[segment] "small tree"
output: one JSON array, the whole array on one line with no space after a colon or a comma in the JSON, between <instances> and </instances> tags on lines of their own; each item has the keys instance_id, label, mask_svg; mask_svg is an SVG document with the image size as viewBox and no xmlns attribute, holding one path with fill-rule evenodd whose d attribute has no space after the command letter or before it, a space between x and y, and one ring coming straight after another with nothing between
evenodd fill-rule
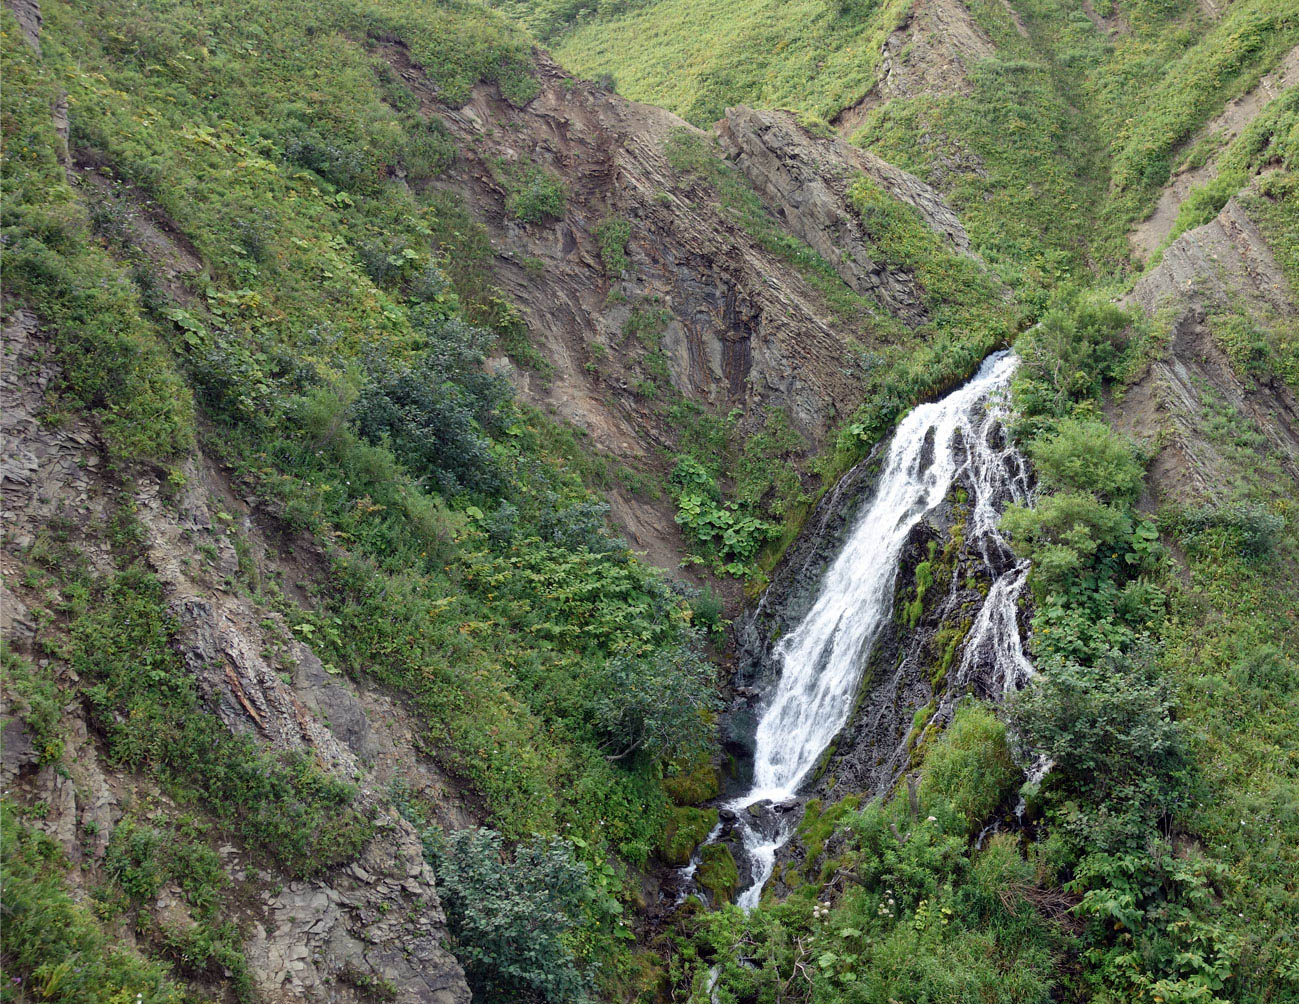
<instances>
[{"instance_id":1,"label":"small tree","mask_svg":"<svg viewBox=\"0 0 1299 1004\"><path fill-rule=\"evenodd\" d=\"M1112 653L1092 668L1058 658L1043 664L1030 687L1010 699L1011 717L1025 745L1054 762L1050 777L1051 799L1079 843L1104 853L1141 849L1155 824L1165 824L1169 816L1184 808L1194 785L1194 760L1186 728L1174 718L1175 700L1170 685L1142 651L1133 656Z\"/></svg>"},{"instance_id":2,"label":"small tree","mask_svg":"<svg viewBox=\"0 0 1299 1004\"><path fill-rule=\"evenodd\" d=\"M617 656L608 662L593 705L593 722L603 749L611 759L620 760L638 753L656 757L686 758L696 753L708 743L709 715L717 707L713 668L690 648L682 647L657 651L645 657Z\"/></svg>"},{"instance_id":3,"label":"small tree","mask_svg":"<svg viewBox=\"0 0 1299 1004\"><path fill-rule=\"evenodd\" d=\"M352 407L351 416L359 435L374 443L385 441L413 475L427 478L437 490L450 494L465 488L491 490L499 486L497 464L484 428L493 425L511 396L505 380L485 374L482 365L492 334L459 321L430 316L422 325L426 340L424 350L413 363L394 365L384 358L373 362L371 380Z\"/></svg>"},{"instance_id":4,"label":"small tree","mask_svg":"<svg viewBox=\"0 0 1299 1004\"><path fill-rule=\"evenodd\" d=\"M504 850L501 834L486 827L445 833L434 828L425 834L425 846L436 873L437 885L456 943L455 955L463 965L475 1000L489 1001L554 1002L558 1004L582 1004L590 999L590 977L567 946L591 895L586 866L573 858L571 845L558 838L537 836L515 848L512 863Z\"/></svg>"}]
</instances>

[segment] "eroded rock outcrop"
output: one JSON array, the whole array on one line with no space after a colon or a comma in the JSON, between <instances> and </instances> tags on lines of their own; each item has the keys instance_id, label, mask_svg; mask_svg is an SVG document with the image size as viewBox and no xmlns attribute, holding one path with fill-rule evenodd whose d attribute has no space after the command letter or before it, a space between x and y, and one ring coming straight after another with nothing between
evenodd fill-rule
<instances>
[{"instance_id":1,"label":"eroded rock outcrop","mask_svg":"<svg viewBox=\"0 0 1299 1004\"><path fill-rule=\"evenodd\" d=\"M1157 496L1185 501L1210 496L1230 479L1232 462L1207 429L1206 412L1217 398L1256 429L1265 447L1291 477L1299 477L1299 406L1292 390L1274 376L1264 381L1242 378L1213 331L1226 315L1238 312L1264 326L1296 314L1296 297L1247 207L1250 201L1267 197L1249 190L1228 202L1215 219L1178 237L1164 252L1160 263L1139 280L1127 300L1171 327L1170 343L1114 409L1115 420L1135 436L1150 441L1163 431L1164 445L1151 467L1151 481Z\"/></svg>"},{"instance_id":2,"label":"eroded rock outcrop","mask_svg":"<svg viewBox=\"0 0 1299 1004\"><path fill-rule=\"evenodd\" d=\"M419 837L382 794L402 746L408 761L419 760L394 708L375 713L388 698L365 694L327 671L308 645L294 639L283 617L229 587L237 564L235 535L260 536L249 507L240 504L217 470L198 453L184 464L185 488L176 496L165 488L156 471L138 470L128 483L104 472L95 430L82 420L54 426L42 422L45 392L58 373L45 354L38 317L18 308L4 326L0 409L4 446L0 477L4 509L5 640L21 654L39 659L20 575L33 545L57 523L73 535L91 567L103 573L113 569L111 547L100 532L123 502L132 507L141 527L148 560L178 625L173 641L213 713L232 731L250 733L273 748L300 751L336 776L359 784L358 808L374 819L375 833L354 861L317 879L285 882L263 870L236 844L220 847L225 867L239 891L230 900L254 903L240 917L248 934L244 952L262 999L350 1003L366 999L367 979L391 988L394 1000L434 1004L466 1004L470 996L460 966L448 950L445 920ZM165 814L177 808L147 781L108 767L78 701L72 699L63 712L64 750L56 762L43 763L14 709L6 707L4 773L11 798L47 807L38 824L63 847L84 882L94 878L125 805L145 799ZM160 921L184 928L184 907L164 891L153 911ZM70 694L79 684L72 670L46 658L43 665ZM402 771L427 788L437 771ZM264 557L273 549L262 539L253 548ZM279 650L281 664L272 665L266 653Z\"/></svg>"},{"instance_id":3,"label":"eroded rock outcrop","mask_svg":"<svg viewBox=\"0 0 1299 1004\"><path fill-rule=\"evenodd\" d=\"M868 113L893 98L912 97L923 94L967 94L971 93L970 72L977 62L993 55L995 50L992 41L959 0L917 0L882 45L876 85L859 101L836 116L832 123L846 136L860 128ZM1005 9L1019 32L1026 36L1026 29L1007 1Z\"/></svg>"},{"instance_id":4,"label":"eroded rock outcrop","mask_svg":"<svg viewBox=\"0 0 1299 1004\"><path fill-rule=\"evenodd\" d=\"M1285 55L1278 66L1265 75L1246 93L1230 101L1223 110L1181 146L1184 151L1211 138L1219 151L1223 150L1242 133L1267 105L1289 87L1299 84L1299 48L1295 48ZM1219 172L1218 155L1194 166L1185 166L1175 171L1163 189L1151 214L1134 228L1128 239L1134 254L1143 260L1149 259L1172 233L1181 205L1193 190L1208 183L1217 177Z\"/></svg>"},{"instance_id":5,"label":"eroded rock outcrop","mask_svg":"<svg viewBox=\"0 0 1299 1004\"><path fill-rule=\"evenodd\" d=\"M868 176L895 198L914 207L929 226L959 250L968 253L971 243L959 219L938 193L917 178L836 137L817 137L803 130L790 112L756 111L742 106L729 109L717 130L725 150L788 229L831 263L844 282L858 294L875 298L896 315L914 325L927 319L913 275L903 270L891 270L874 261L868 249L871 238L850 203L847 193L857 176Z\"/></svg>"},{"instance_id":6,"label":"eroded rock outcrop","mask_svg":"<svg viewBox=\"0 0 1299 1004\"><path fill-rule=\"evenodd\" d=\"M668 112L626 100L589 82L574 80L538 52L539 95L521 109L504 99L495 85L478 85L466 107L446 108L400 43L381 42L377 49L421 101L423 112L446 125L462 154L434 184L454 190L492 237L492 277L522 312L549 373L526 372L501 359L523 397L586 430L595 449L632 466L664 473L662 457L677 440L667 405L675 395L723 413L738 408L744 430L755 429L773 408L784 411L813 453L837 417L855 408L863 392L857 354L873 337L860 318L841 317L797 265L770 248L717 186L717 171L740 171L734 185L751 181L770 212L770 227L790 226L837 269L849 286L911 324L923 316L910 275L886 271L870 261L843 201L845 187L863 170L914 205L961 251L969 246L955 215L922 183L845 144L815 139L786 116L732 115L722 127L723 144ZM675 568L684 552L668 502L614 494L613 514L632 545L661 566ZM568 196L563 219L529 224L507 210L511 170L536 167L562 179ZM628 225L627 269L611 275L601 255L600 225L613 218ZM724 151L736 158L731 168L721 160ZM796 221L801 204L810 218Z\"/></svg>"}]
</instances>

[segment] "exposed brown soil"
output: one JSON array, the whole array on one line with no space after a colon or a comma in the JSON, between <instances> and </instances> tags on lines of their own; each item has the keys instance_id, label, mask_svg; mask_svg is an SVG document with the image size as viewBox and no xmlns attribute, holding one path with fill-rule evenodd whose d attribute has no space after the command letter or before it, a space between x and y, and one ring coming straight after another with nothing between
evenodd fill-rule
<instances>
[{"instance_id":1,"label":"exposed brown soil","mask_svg":"<svg viewBox=\"0 0 1299 1004\"><path fill-rule=\"evenodd\" d=\"M1222 112L1200 130L1182 149L1188 149L1208 137L1212 137L1219 151L1226 148L1257 116L1267 104L1284 90L1299 83L1299 46L1289 52L1277 67L1262 78L1249 92L1229 102ZM1129 236L1129 242L1135 255L1142 260L1148 260L1167 239L1173 228L1181 205L1192 190L1214 179L1218 173L1217 153L1200 166L1176 171L1164 188L1151 215L1136 226Z\"/></svg>"},{"instance_id":2,"label":"exposed brown soil","mask_svg":"<svg viewBox=\"0 0 1299 1004\"><path fill-rule=\"evenodd\" d=\"M970 92L969 72L973 64L994 54L993 43L959 0L918 0L884 43L875 86L855 104L845 109L830 122L843 136L850 136L860 128L869 112L894 97L907 97L922 94L966 94ZM1007 0L1001 0L1021 36L1028 37L1027 28Z\"/></svg>"}]
</instances>

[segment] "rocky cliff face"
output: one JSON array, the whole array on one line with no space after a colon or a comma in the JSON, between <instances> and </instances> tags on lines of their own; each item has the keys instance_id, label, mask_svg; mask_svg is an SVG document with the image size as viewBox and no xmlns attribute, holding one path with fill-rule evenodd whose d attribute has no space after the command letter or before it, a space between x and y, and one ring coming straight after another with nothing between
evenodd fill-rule
<instances>
[{"instance_id":1,"label":"rocky cliff face","mask_svg":"<svg viewBox=\"0 0 1299 1004\"><path fill-rule=\"evenodd\" d=\"M848 190L855 179L865 175L880 184L890 195L916 208L927 224L960 251L970 253L969 238L956 215L933 189L870 153L850 146L836 137L815 137L805 132L791 113L759 111L737 106L717 126L722 146L785 226L833 265L841 280L858 294L876 299L902 320L914 325L927 319L914 276L903 270L888 270L873 261L868 250L869 236L849 201Z\"/></svg>"},{"instance_id":2,"label":"rocky cliff face","mask_svg":"<svg viewBox=\"0 0 1299 1004\"><path fill-rule=\"evenodd\" d=\"M966 94L970 93L969 73L976 62L994 55L994 43L974 20L964 4L947 0L919 0L906 13L897 26L887 37L882 48L875 86L856 103L836 116L832 123L846 136L860 127L869 112L890 100L926 94ZM1021 33L1026 35L1026 30L1007 2L1007 9Z\"/></svg>"},{"instance_id":3,"label":"rocky cliff face","mask_svg":"<svg viewBox=\"0 0 1299 1004\"><path fill-rule=\"evenodd\" d=\"M787 228L830 263L848 287L909 324L923 319L911 276L882 269L867 256L844 191L863 173L915 208L960 251L969 251L964 229L936 192L913 177L843 143L814 137L786 114L733 109L718 127L720 142L664 110L630 102L589 82L575 80L538 53L541 93L523 109L512 106L495 86L479 85L464 108L445 108L402 46L384 42L379 51L421 100L424 113L446 124L462 154L438 184L455 191L492 236L492 277L520 308L550 373L524 371L500 360L525 398L586 430L595 449L634 467L660 471L677 435L664 405L674 395L723 413L739 408L746 429L759 426L770 409L784 410L813 453L835 419L851 410L861 398L854 353L874 337L864 319L839 317L805 272L780 253L727 200L709 171L674 166L673 146L720 164L723 151L733 162L734 183L756 191L763 226ZM610 499L615 517L633 545L663 567L675 568L684 552L668 506L615 491ZM563 180L568 196L563 219L537 223L519 221L507 210L508 173L533 164ZM611 275L601 255L599 225L614 218L630 226L626 270Z\"/></svg>"},{"instance_id":4,"label":"rocky cliff face","mask_svg":"<svg viewBox=\"0 0 1299 1004\"><path fill-rule=\"evenodd\" d=\"M1113 409L1117 423L1139 438L1162 443L1150 472L1155 498L1184 501L1214 497L1231 481L1233 461L1229 446L1212 434L1209 411L1225 405L1259 436L1259 448L1292 478L1299 477L1299 409L1292 389L1273 376L1262 382L1242 374L1239 360L1232 361L1216 333L1233 314L1267 326L1296 315L1296 299L1249 207L1268 197L1252 189L1229 201L1214 220L1180 236L1166 249L1160 261L1138 281L1126 301L1171 327L1170 340L1151 362L1145 374Z\"/></svg>"},{"instance_id":5,"label":"rocky cliff face","mask_svg":"<svg viewBox=\"0 0 1299 1004\"><path fill-rule=\"evenodd\" d=\"M448 937L432 873L413 827L397 814L384 790L398 776L444 805L453 801L436 769L417 754L401 708L384 695L362 692L327 672L309 646L294 639L282 615L260 606L230 585L245 546L261 577L298 583L310 553L288 556L266 530L270 518L200 454L185 463L185 489L174 498L157 472L109 473L94 430L81 420L52 427L43 420L45 391L59 374L47 360L38 318L19 308L3 328L4 371L0 391L4 454L0 469L5 531L0 557L7 585L3 598L5 643L19 656L51 663L34 613L51 600L23 584L31 548L55 526L75 540L92 568L107 573L115 564L104 530L123 501L135 508L150 566L163 585L168 609L178 625L173 642L212 713L234 732L251 734L272 748L300 752L334 776L360 785L359 808L375 820L375 833L354 861L320 878L290 881L233 841L218 847L240 924L249 933L243 949L257 990L264 1001L305 1000L344 1004L368 999L364 986L389 985L397 1000L435 1004L464 1004L470 997L459 964L446 948ZM62 847L85 889L101 880L110 835L129 807L148 803L155 824L178 818L182 810L156 786L109 763L79 697L64 706L59 729L68 737L60 758L45 763L17 714L4 724L3 768L6 793L22 805L46 807L36 824ZM148 910L161 930L182 932L194 924L176 888L164 887ZM80 693L75 672L52 659L66 693Z\"/></svg>"}]
</instances>

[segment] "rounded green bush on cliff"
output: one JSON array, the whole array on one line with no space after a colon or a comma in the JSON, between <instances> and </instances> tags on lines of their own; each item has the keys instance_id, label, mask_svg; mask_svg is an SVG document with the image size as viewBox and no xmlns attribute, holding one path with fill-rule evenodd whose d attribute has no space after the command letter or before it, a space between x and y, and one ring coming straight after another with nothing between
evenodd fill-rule
<instances>
[{"instance_id":1,"label":"rounded green bush on cliff","mask_svg":"<svg viewBox=\"0 0 1299 1004\"><path fill-rule=\"evenodd\" d=\"M512 191L506 196L506 209L512 216L524 222L537 224L550 220L563 219L567 196L567 191L561 179L540 168L533 167L511 180Z\"/></svg>"},{"instance_id":2,"label":"rounded green bush on cliff","mask_svg":"<svg viewBox=\"0 0 1299 1004\"><path fill-rule=\"evenodd\" d=\"M1035 439L1029 446L1028 451L1040 480L1046 488L1088 492L1112 502L1135 502L1143 487L1144 471L1132 443L1101 421L1068 419L1060 421L1052 434Z\"/></svg>"},{"instance_id":3,"label":"rounded green bush on cliff","mask_svg":"<svg viewBox=\"0 0 1299 1004\"><path fill-rule=\"evenodd\" d=\"M926 757L919 792L923 805L945 802L973 827L988 817L1015 788L1020 780L1020 773L1011 756L1005 727L985 705L971 702L960 706L953 721Z\"/></svg>"}]
</instances>

